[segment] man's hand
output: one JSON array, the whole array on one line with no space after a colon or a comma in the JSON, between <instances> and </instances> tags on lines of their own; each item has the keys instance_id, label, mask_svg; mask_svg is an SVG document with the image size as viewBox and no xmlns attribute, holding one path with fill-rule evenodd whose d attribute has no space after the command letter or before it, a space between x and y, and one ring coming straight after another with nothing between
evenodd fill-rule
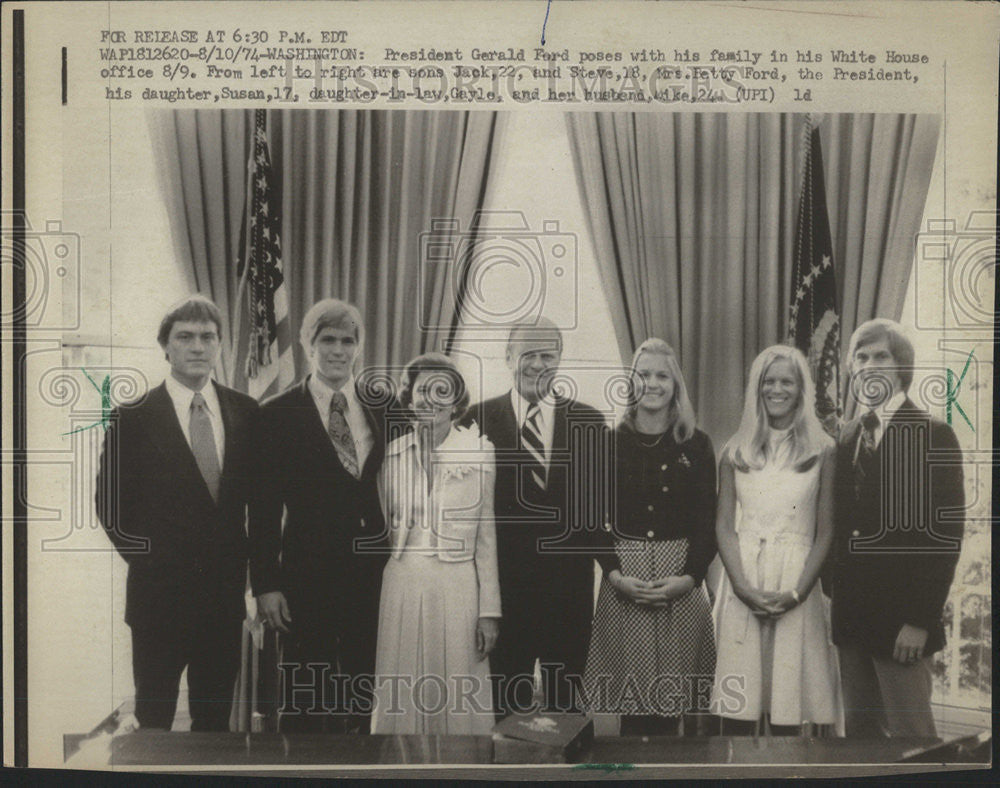
<instances>
[{"instance_id":1,"label":"man's hand","mask_svg":"<svg viewBox=\"0 0 1000 788\"><path fill-rule=\"evenodd\" d=\"M913 664L922 658L928 634L927 630L907 624L903 624L896 638L893 657L896 661L905 664Z\"/></svg>"},{"instance_id":2,"label":"man's hand","mask_svg":"<svg viewBox=\"0 0 1000 788\"><path fill-rule=\"evenodd\" d=\"M287 624L291 622L291 618L287 602L283 593L279 591L273 591L262 594L257 597L258 609L258 614L267 626L281 632L288 633Z\"/></svg>"},{"instance_id":3,"label":"man's hand","mask_svg":"<svg viewBox=\"0 0 1000 788\"><path fill-rule=\"evenodd\" d=\"M482 661L491 652L494 647L498 637L499 627L498 619L490 617L479 617L477 624L475 641L476 639L477 660Z\"/></svg>"}]
</instances>

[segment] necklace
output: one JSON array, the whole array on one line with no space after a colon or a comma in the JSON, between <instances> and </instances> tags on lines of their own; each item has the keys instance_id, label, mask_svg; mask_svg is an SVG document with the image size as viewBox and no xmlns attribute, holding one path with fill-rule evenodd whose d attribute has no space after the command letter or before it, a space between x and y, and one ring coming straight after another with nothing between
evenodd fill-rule
<instances>
[{"instance_id":1,"label":"necklace","mask_svg":"<svg viewBox=\"0 0 1000 788\"><path fill-rule=\"evenodd\" d=\"M644 434L642 433L636 432L637 439L640 444L645 447L652 448L659 444L667 433L667 431L663 431L665 432L660 433L656 439L651 442L646 442L639 437Z\"/></svg>"}]
</instances>

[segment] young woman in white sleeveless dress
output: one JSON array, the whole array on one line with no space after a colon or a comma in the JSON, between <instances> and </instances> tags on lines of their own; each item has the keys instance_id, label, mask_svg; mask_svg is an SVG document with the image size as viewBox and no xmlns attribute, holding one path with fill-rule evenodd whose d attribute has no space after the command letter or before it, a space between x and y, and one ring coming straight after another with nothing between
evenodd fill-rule
<instances>
[{"instance_id":1,"label":"young woman in white sleeveless dress","mask_svg":"<svg viewBox=\"0 0 1000 788\"><path fill-rule=\"evenodd\" d=\"M826 435L814 411L815 394L805 358L797 349L779 344L762 352L751 366L741 427L723 449L717 522L718 549L726 571L716 602L717 665L712 709L723 718L723 733L749 733L764 718L777 733L797 733L803 723L832 725L840 720L838 670L822 593L817 580L832 541L834 442Z\"/></svg>"}]
</instances>

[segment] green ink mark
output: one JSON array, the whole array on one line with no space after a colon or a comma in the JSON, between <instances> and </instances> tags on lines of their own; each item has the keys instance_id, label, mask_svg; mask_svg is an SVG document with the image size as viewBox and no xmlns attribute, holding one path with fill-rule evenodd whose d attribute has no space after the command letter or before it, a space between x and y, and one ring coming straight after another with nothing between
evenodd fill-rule
<instances>
[{"instance_id":1,"label":"green ink mark","mask_svg":"<svg viewBox=\"0 0 1000 788\"><path fill-rule=\"evenodd\" d=\"M637 768L634 764L626 763L582 763L573 766L574 770L595 770L607 772L624 771L634 770Z\"/></svg>"},{"instance_id":2,"label":"green ink mark","mask_svg":"<svg viewBox=\"0 0 1000 788\"><path fill-rule=\"evenodd\" d=\"M110 375L105 376L100 387L94 380L84 367L80 369L101 396L101 404L102 416L100 421L61 434L68 435L83 431L101 425L106 432L109 425L111 412L113 407L111 402L110 389L111 382Z\"/></svg>"},{"instance_id":3,"label":"green ink mark","mask_svg":"<svg viewBox=\"0 0 1000 788\"><path fill-rule=\"evenodd\" d=\"M971 430L975 433L975 429L965 412L957 400L961 385L968 370L972 359L974 351L970 351L961 375L953 387L953 382L955 378L954 374L950 368L946 370L947 389L946 396L946 419L948 424L952 425L952 411L954 407L962 417Z\"/></svg>"}]
</instances>

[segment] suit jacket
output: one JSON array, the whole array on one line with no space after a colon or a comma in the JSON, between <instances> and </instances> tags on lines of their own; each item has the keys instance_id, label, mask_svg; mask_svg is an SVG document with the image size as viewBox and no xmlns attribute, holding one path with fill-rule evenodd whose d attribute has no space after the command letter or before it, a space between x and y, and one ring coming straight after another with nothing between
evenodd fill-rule
<instances>
[{"instance_id":1,"label":"suit jacket","mask_svg":"<svg viewBox=\"0 0 1000 788\"><path fill-rule=\"evenodd\" d=\"M97 481L96 510L103 527L128 565L125 620L130 625L208 616L243 617L246 576L246 507L253 478L252 431L258 405L252 398L213 382L218 396L225 434L223 463L217 504L212 498L183 433L165 384L155 387L144 400L119 407L114 413L104 441Z\"/></svg>"},{"instance_id":2,"label":"suit jacket","mask_svg":"<svg viewBox=\"0 0 1000 788\"><path fill-rule=\"evenodd\" d=\"M507 644L521 626L539 626L566 631L566 636L581 640L585 652L593 604L593 547L595 537L604 523L600 460L610 456L607 446L609 433L603 415L591 407L572 400L560 399L555 402L552 448L546 492L534 498L527 491L533 489L528 485L529 454L520 445L520 432L509 392L472 407L466 420L476 420L495 448L496 466L495 511L500 588L504 619L502 640Z\"/></svg>"},{"instance_id":3,"label":"suit jacket","mask_svg":"<svg viewBox=\"0 0 1000 788\"><path fill-rule=\"evenodd\" d=\"M945 645L942 614L955 571L963 533L964 489L959 445L952 429L917 407L907 398L886 426L864 482L856 489L854 460L862 428L859 418L845 425L838 442L835 499L835 530L832 602L833 635L837 645L858 645L880 656L891 657L898 632L905 623L928 630L925 654L934 653Z\"/></svg>"},{"instance_id":4,"label":"suit jacket","mask_svg":"<svg viewBox=\"0 0 1000 788\"><path fill-rule=\"evenodd\" d=\"M478 615L484 617L501 617L501 606L498 576L494 511L495 462L492 444L481 438L477 427L469 428L453 428L437 450L439 459L434 471L433 487L426 499L425 472L416 462L417 440L415 433L410 432L393 441L388 447L386 460L380 478L384 514L388 524L392 559L401 559L407 547L415 542L413 528L430 528L438 544L434 553L438 560L449 563L474 561L478 583Z\"/></svg>"},{"instance_id":5,"label":"suit jacket","mask_svg":"<svg viewBox=\"0 0 1000 788\"><path fill-rule=\"evenodd\" d=\"M377 491L377 477L385 452L383 413L362 405L375 441L358 480L344 468L329 437L305 380L261 404L258 437L260 461L255 492L250 507L250 577L254 595L279 590L286 595L294 625L309 621L342 622L355 615L376 618L380 575L385 558L386 534ZM367 549L358 549L363 540Z\"/></svg>"}]
</instances>

